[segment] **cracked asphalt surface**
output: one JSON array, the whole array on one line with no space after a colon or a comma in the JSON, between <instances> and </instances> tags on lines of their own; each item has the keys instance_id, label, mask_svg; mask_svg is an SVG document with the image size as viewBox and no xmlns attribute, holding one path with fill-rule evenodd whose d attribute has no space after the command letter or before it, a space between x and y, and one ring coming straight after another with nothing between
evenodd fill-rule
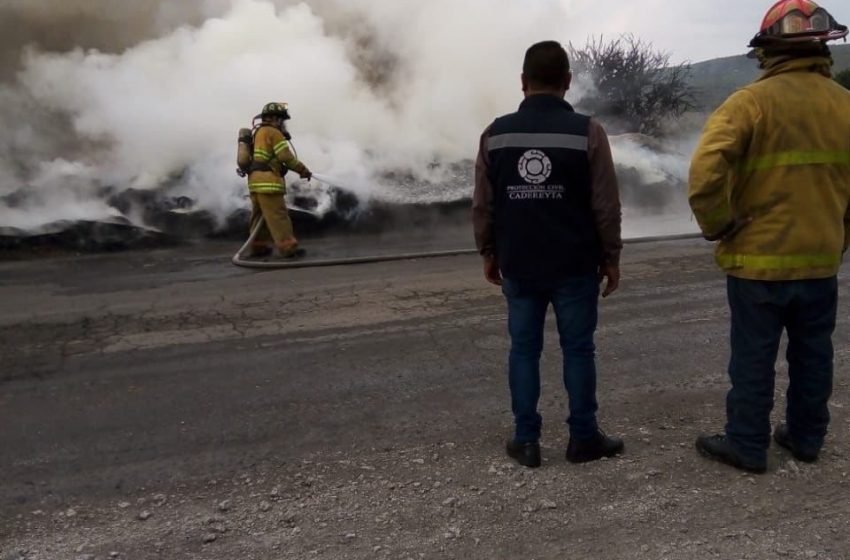
<instances>
[{"instance_id":1,"label":"cracked asphalt surface","mask_svg":"<svg viewBox=\"0 0 850 560\"><path fill-rule=\"evenodd\" d=\"M848 291L842 279L831 433L820 463L800 465L774 448L768 475L748 476L698 457L692 446L696 434L723 428L728 319L723 280L704 242L678 241L626 246L621 291L602 303L598 343L600 421L606 431L625 437L627 453L621 458L578 467L564 462L566 400L559 378L560 360L550 316L543 367L544 467L532 472L513 465L502 452L511 428L505 369L507 343L504 300L498 290L484 283L477 257L457 257L345 267L256 272L232 268L227 261L235 246L220 244L142 252L0 263L0 558L4 559L433 558L496 559L629 558L850 558L850 421ZM780 359L775 420L784 408L785 365Z\"/></svg>"}]
</instances>

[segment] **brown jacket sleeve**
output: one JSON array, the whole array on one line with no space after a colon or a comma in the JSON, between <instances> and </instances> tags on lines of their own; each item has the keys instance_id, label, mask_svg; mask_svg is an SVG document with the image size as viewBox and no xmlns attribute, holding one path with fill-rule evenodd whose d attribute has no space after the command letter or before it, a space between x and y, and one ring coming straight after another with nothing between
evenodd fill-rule
<instances>
[{"instance_id":1,"label":"brown jacket sleeve","mask_svg":"<svg viewBox=\"0 0 850 560\"><path fill-rule=\"evenodd\" d=\"M488 127L481 136L475 167L475 186L473 195L472 218L475 240L478 251L483 257L495 257L494 225L494 190L489 175L489 157L487 143L490 128Z\"/></svg>"},{"instance_id":2,"label":"brown jacket sleeve","mask_svg":"<svg viewBox=\"0 0 850 560\"><path fill-rule=\"evenodd\" d=\"M622 215L618 184L610 146L606 132L598 121L591 119L589 133L589 150L588 154L591 170L592 192L592 208L597 230L601 239L606 263L611 265L618 266L623 245L621 235L621 227Z\"/></svg>"}]
</instances>

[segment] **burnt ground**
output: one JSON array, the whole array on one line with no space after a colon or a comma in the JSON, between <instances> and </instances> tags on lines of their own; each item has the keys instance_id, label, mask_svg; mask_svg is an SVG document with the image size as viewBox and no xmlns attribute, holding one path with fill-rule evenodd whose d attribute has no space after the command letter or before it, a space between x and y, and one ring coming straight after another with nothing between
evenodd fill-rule
<instances>
[{"instance_id":1,"label":"burnt ground","mask_svg":"<svg viewBox=\"0 0 850 560\"><path fill-rule=\"evenodd\" d=\"M360 559L769 558L850 559L850 403L847 287L844 281L836 344L836 379L831 434L819 464L799 464L774 447L767 475L746 475L698 457L692 445L697 433L723 427L728 321L722 276L714 267L707 243L681 241L628 246L624 256L622 291L602 303L598 345L602 426L626 440L627 453L621 458L580 466L566 464L565 398L559 379L560 362L551 317L543 366L544 467L533 472L513 465L502 453L511 426L505 375L505 308L500 292L484 283L476 256L317 269L251 273L228 265L234 245L218 243L151 251L0 263L0 557L4 559L223 559L227 558ZM785 366L780 362L775 419L784 406Z\"/></svg>"}]
</instances>

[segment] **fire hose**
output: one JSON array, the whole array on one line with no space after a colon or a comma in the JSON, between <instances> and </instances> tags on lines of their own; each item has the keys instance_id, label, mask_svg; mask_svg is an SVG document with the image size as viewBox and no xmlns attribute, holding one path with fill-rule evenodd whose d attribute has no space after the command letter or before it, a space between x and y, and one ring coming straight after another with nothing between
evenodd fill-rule
<instances>
[{"instance_id":1,"label":"fire hose","mask_svg":"<svg viewBox=\"0 0 850 560\"><path fill-rule=\"evenodd\" d=\"M243 256L259 233L265 222L261 218L253 229L247 241L232 258L232 264L240 267L256 269L291 269L377 263L393 261L434 258L478 254L476 249L468 249L422 252L399 253L353 257L347 257L316 259L300 258L286 260L282 259L270 260L248 259ZM698 239L703 237L699 234L682 234L665 236L649 236L624 240L625 244L649 243L653 242Z\"/></svg>"}]
</instances>

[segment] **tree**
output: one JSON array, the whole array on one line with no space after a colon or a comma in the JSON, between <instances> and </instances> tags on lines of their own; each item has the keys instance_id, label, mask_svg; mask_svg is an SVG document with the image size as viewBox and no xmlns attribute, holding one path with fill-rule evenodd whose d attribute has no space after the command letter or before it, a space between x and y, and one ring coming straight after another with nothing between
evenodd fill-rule
<instances>
[{"instance_id":1,"label":"tree","mask_svg":"<svg viewBox=\"0 0 850 560\"><path fill-rule=\"evenodd\" d=\"M656 51L651 44L628 34L607 43L601 38L590 38L583 48L576 48L570 43L568 48L572 65L579 78L589 79L594 89L577 103L582 109L600 117L614 133L637 132L652 135L659 134L666 120L679 117L694 107L694 89L690 84L691 64L670 65L670 53Z\"/></svg>"},{"instance_id":2,"label":"tree","mask_svg":"<svg viewBox=\"0 0 850 560\"><path fill-rule=\"evenodd\" d=\"M840 72L834 76L835 81L844 87L850 90L850 67Z\"/></svg>"}]
</instances>

